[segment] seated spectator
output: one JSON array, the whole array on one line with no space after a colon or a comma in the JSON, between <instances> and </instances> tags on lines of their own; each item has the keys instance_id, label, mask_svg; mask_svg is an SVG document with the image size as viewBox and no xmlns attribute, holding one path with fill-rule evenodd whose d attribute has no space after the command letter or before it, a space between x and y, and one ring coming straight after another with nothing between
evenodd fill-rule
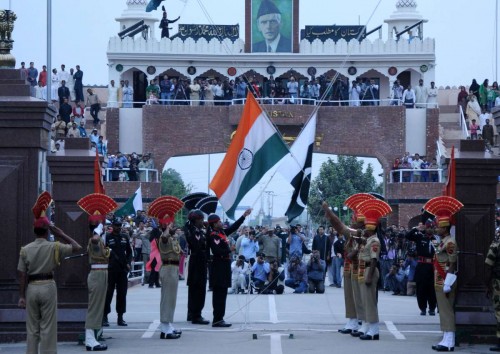
<instances>
[{"instance_id":1,"label":"seated spectator","mask_svg":"<svg viewBox=\"0 0 500 354\"><path fill-rule=\"evenodd\" d=\"M68 98L66 97L65 96L61 105L60 104L59 113L65 123L68 123L70 121L70 117L72 113L72 108L70 104L68 102Z\"/></svg>"},{"instance_id":2,"label":"seated spectator","mask_svg":"<svg viewBox=\"0 0 500 354\"><path fill-rule=\"evenodd\" d=\"M232 274L231 278L232 282L232 286L228 293L232 293L230 294L246 293L245 291L247 284L246 278L249 270L248 263L245 262L245 256L239 256L238 259L232 262L231 267Z\"/></svg>"},{"instance_id":3,"label":"seated spectator","mask_svg":"<svg viewBox=\"0 0 500 354\"><path fill-rule=\"evenodd\" d=\"M77 127L76 123L72 123L74 124L71 124L68 130L67 135L68 138L74 137L75 138L80 138L80 132L78 128Z\"/></svg>"},{"instance_id":4,"label":"seated spectator","mask_svg":"<svg viewBox=\"0 0 500 354\"><path fill-rule=\"evenodd\" d=\"M385 284L387 289L388 287L390 291L394 291L392 295L406 295L406 289L407 277L405 271L399 265L395 264L391 268L390 272L386 276L384 284Z\"/></svg>"},{"instance_id":5,"label":"seated spectator","mask_svg":"<svg viewBox=\"0 0 500 354\"><path fill-rule=\"evenodd\" d=\"M283 294L284 288L283 282L285 279L285 275L284 268L278 266L278 262L275 260L270 263L270 271L268 275L268 283L263 294Z\"/></svg>"},{"instance_id":6,"label":"seated spectator","mask_svg":"<svg viewBox=\"0 0 500 354\"><path fill-rule=\"evenodd\" d=\"M268 278L268 275L270 271L270 267L269 263L265 262L264 257L266 255L260 252L257 257L256 261L252 267L252 281L257 292L260 293L264 288L264 286Z\"/></svg>"},{"instance_id":7,"label":"seated spectator","mask_svg":"<svg viewBox=\"0 0 500 354\"><path fill-rule=\"evenodd\" d=\"M326 267L325 261L320 258L319 250L314 250L307 265L307 269L308 285L309 293L324 293L325 289L324 280L324 274Z\"/></svg>"},{"instance_id":8,"label":"seated spectator","mask_svg":"<svg viewBox=\"0 0 500 354\"><path fill-rule=\"evenodd\" d=\"M292 256L289 263L288 268L288 274L289 278L285 280L285 285L295 290L294 293L304 293L307 291L308 287L307 268L300 258L296 256Z\"/></svg>"},{"instance_id":9,"label":"seated spectator","mask_svg":"<svg viewBox=\"0 0 500 354\"><path fill-rule=\"evenodd\" d=\"M414 251L410 251L407 255L406 259L403 266L407 275L407 288L406 295L408 296L412 296L416 294L416 283L414 279L415 274L415 270L418 263L416 259L416 254Z\"/></svg>"},{"instance_id":10,"label":"seated spectator","mask_svg":"<svg viewBox=\"0 0 500 354\"><path fill-rule=\"evenodd\" d=\"M82 120L81 119L78 128L80 134L80 138L81 137L85 138L88 137L85 127L85 122ZM76 122L76 116L75 118L75 124Z\"/></svg>"}]
</instances>

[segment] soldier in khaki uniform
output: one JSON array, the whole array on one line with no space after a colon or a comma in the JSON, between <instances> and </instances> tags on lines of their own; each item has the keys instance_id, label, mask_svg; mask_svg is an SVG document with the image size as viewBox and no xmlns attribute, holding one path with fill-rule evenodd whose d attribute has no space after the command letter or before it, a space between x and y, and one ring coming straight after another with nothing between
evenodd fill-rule
<instances>
[{"instance_id":1,"label":"soldier in khaki uniform","mask_svg":"<svg viewBox=\"0 0 500 354\"><path fill-rule=\"evenodd\" d=\"M148 209L148 216L159 218L159 224L162 232L160 237L151 242L155 242L160 254L162 264L159 274L161 282L160 323L161 339L177 339L181 337L182 331L175 329L172 324L176 305L179 275L179 264L181 249L179 242L175 233L175 228L172 228L175 213L183 207L184 203L175 197L167 196L155 199Z\"/></svg>"},{"instance_id":2,"label":"soldier in khaki uniform","mask_svg":"<svg viewBox=\"0 0 500 354\"><path fill-rule=\"evenodd\" d=\"M487 289L487 295L488 297L492 296L497 324L496 334L497 338L497 345L490 348L490 351L500 352L500 252L500 228L497 228L495 237L489 248L485 262L487 266L486 269L486 273L485 277Z\"/></svg>"},{"instance_id":3,"label":"soldier in khaki uniform","mask_svg":"<svg viewBox=\"0 0 500 354\"><path fill-rule=\"evenodd\" d=\"M456 277L455 273L456 269L458 247L455 240L450 234L450 230L451 226L450 221L451 217L463 207L463 204L454 198L446 196L432 198L423 207L426 211L435 216L438 225L436 230L441 239L440 243L436 248L436 252L434 258L434 283L439 313L441 330L443 331L443 338L440 343L432 346L432 349L440 352L447 351L454 351L455 339L455 323L454 304L456 288L455 283Z\"/></svg>"},{"instance_id":4,"label":"soldier in khaki uniform","mask_svg":"<svg viewBox=\"0 0 500 354\"><path fill-rule=\"evenodd\" d=\"M45 213L51 202L52 198L48 192L44 192L39 197L33 209L35 218L34 229L36 240L21 248L18 266L18 272L20 279L20 297L18 307L26 308L27 354L36 354L40 352L46 354L57 354L57 289L53 277L53 271L60 264L60 260L74 252L80 251L81 247L77 242L67 235L60 229L51 225ZM62 244L58 241L54 242L48 241L49 229L56 238L61 239L68 244Z\"/></svg>"},{"instance_id":5,"label":"soldier in khaki uniform","mask_svg":"<svg viewBox=\"0 0 500 354\"><path fill-rule=\"evenodd\" d=\"M344 270L344 276L348 281L344 282L344 295L346 307L346 316L348 319L347 325L338 332L345 334L349 333L355 337L359 337L364 334L368 329L368 324L365 317L365 310L360 291L359 274L359 262L358 255L364 246L364 242L361 237L365 217L357 209L358 205L363 201L375 199L375 197L366 193L359 193L351 196L343 203L354 211L352 228L345 226L331 210L327 203L323 203L323 208L333 227L346 238L345 255L346 264L349 260L349 265L344 267L347 269L351 268L350 274ZM359 321L363 322L360 329L358 325ZM362 274L363 282L364 278Z\"/></svg>"},{"instance_id":6,"label":"soldier in khaki uniform","mask_svg":"<svg viewBox=\"0 0 500 354\"><path fill-rule=\"evenodd\" d=\"M116 202L111 198L103 194L98 193L94 193L86 196L79 200L77 204L89 215L89 226L90 236L87 248L89 259L90 271L87 280L89 296L88 299L88 307L85 324L85 343L87 351L103 351L107 350L107 345L99 343L97 339L102 331L102 321L107 290L108 276L108 267L110 252L109 248L105 247L104 243L101 237L103 233L103 224L105 224L106 215L117 208Z\"/></svg>"}]
</instances>

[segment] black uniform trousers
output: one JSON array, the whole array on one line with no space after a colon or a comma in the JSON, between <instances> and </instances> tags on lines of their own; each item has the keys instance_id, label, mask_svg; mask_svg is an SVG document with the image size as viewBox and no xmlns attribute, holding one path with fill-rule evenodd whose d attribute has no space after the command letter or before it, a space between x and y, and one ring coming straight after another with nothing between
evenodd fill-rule
<instances>
[{"instance_id":1,"label":"black uniform trousers","mask_svg":"<svg viewBox=\"0 0 500 354\"><path fill-rule=\"evenodd\" d=\"M188 286L188 317L194 320L199 319L202 315L202 311L204 307L206 295L206 280L204 281L200 281L195 283Z\"/></svg>"},{"instance_id":2,"label":"black uniform trousers","mask_svg":"<svg viewBox=\"0 0 500 354\"><path fill-rule=\"evenodd\" d=\"M105 305L104 312L105 316L111 312L111 304L115 288L116 288L116 310L117 314L121 315L126 312L126 298L128 286L127 272L123 271L108 271L108 284Z\"/></svg>"},{"instance_id":3,"label":"black uniform trousers","mask_svg":"<svg viewBox=\"0 0 500 354\"><path fill-rule=\"evenodd\" d=\"M435 290L434 285L434 275L433 264L429 263L419 263L416 267L414 279L416 283L416 290L417 302L419 307L421 311L425 311L427 308L427 304L430 311L435 311L437 302Z\"/></svg>"},{"instance_id":4,"label":"black uniform trousers","mask_svg":"<svg viewBox=\"0 0 500 354\"><path fill-rule=\"evenodd\" d=\"M212 297L213 313L213 325L220 321L224 320L226 305L227 294L228 288L226 287L222 287L214 285Z\"/></svg>"}]
</instances>

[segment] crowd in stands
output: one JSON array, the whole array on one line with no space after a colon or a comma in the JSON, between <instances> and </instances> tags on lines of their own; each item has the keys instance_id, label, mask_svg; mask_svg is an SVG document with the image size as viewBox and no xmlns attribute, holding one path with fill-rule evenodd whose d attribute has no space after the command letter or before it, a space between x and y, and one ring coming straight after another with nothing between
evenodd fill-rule
<instances>
[{"instance_id":1,"label":"crowd in stands","mask_svg":"<svg viewBox=\"0 0 500 354\"><path fill-rule=\"evenodd\" d=\"M468 92L464 86L460 86L460 91L457 100L457 105L462 108L467 127L470 135L470 139L474 140L481 139L485 141L486 150L492 153L492 147L498 147L498 131L491 114L494 107L500 107L500 91L496 80L491 86L486 78L480 86L475 79L473 79Z\"/></svg>"},{"instance_id":2,"label":"crowd in stands","mask_svg":"<svg viewBox=\"0 0 500 354\"><path fill-rule=\"evenodd\" d=\"M409 152L406 152L404 156L395 159L394 162L391 173L393 182L439 182L439 172L435 170L440 168L435 157L429 161L426 157L422 157L417 153L411 156Z\"/></svg>"}]
</instances>

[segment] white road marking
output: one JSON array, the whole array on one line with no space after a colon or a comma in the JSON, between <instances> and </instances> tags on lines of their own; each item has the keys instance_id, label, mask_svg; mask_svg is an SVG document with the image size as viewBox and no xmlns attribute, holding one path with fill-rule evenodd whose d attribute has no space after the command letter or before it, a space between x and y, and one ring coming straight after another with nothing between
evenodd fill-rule
<instances>
[{"instance_id":1,"label":"white road marking","mask_svg":"<svg viewBox=\"0 0 500 354\"><path fill-rule=\"evenodd\" d=\"M279 323L278 318L276 307L275 296L273 295L268 295L269 313L270 318L270 322L274 324Z\"/></svg>"},{"instance_id":2,"label":"white road marking","mask_svg":"<svg viewBox=\"0 0 500 354\"><path fill-rule=\"evenodd\" d=\"M158 320L154 320L149 326L148 328L142 336L142 338L151 338L154 334L156 330L159 326L160 325L160 321Z\"/></svg>"},{"instance_id":3,"label":"white road marking","mask_svg":"<svg viewBox=\"0 0 500 354\"><path fill-rule=\"evenodd\" d=\"M275 333L271 333L269 334L263 334L266 336L270 336L270 354L282 354L281 340L281 336L285 336L286 334Z\"/></svg>"},{"instance_id":4,"label":"white road marking","mask_svg":"<svg viewBox=\"0 0 500 354\"><path fill-rule=\"evenodd\" d=\"M390 333L393 334L396 339L401 340L405 340L406 338L402 333L398 331L398 330L392 321L385 321L385 324Z\"/></svg>"}]
</instances>

